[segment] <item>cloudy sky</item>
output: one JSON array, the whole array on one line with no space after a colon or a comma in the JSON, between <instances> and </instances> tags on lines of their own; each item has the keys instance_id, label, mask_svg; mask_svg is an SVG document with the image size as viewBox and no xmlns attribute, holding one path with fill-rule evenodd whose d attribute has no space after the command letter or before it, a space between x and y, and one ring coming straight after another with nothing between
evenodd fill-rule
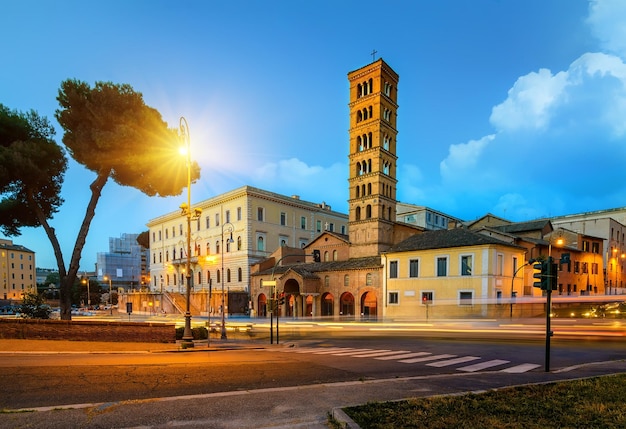
<instances>
[{"instance_id":1,"label":"cloudy sky","mask_svg":"<svg viewBox=\"0 0 626 429\"><path fill-rule=\"evenodd\" d=\"M182 115L189 121L193 158L201 164L203 178L192 187L192 204L246 184L330 206L347 214L348 96L347 73L371 62L373 50L399 73L398 200L429 207L469 221L490 213L516 221L625 206L626 180L621 180L626 158L626 1L618 0L428 0L378 2L371 0L186 0L115 0L71 1L23 0L4 3L0 17L0 104L22 111L33 109L57 125L54 114L59 83L68 78L129 84L175 128ZM108 238L144 231L149 219L176 210L187 194L171 198L148 197L133 188L119 187L111 181L105 186L83 253L80 270L93 270L97 252L108 252ZM51 222L58 232L67 265L89 195L92 174L73 162L64 183L65 205ZM36 251L38 267L56 268L51 246L42 229L24 229L22 236L11 239Z\"/></svg>"}]
</instances>

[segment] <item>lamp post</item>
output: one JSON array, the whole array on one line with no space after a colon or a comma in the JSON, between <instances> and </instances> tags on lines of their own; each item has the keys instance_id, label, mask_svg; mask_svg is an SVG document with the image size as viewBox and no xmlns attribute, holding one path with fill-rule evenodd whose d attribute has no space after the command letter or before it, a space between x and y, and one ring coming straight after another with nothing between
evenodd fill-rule
<instances>
[{"instance_id":1,"label":"lamp post","mask_svg":"<svg viewBox=\"0 0 626 429\"><path fill-rule=\"evenodd\" d=\"M183 214L186 216L187 226L187 242L186 273L186 309L184 317L185 321L182 343L183 348L191 348L194 346L191 328L190 296L191 286L191 219L192 215L191 206L191 158L189 128L186 119L181 116L179 126L179 130L184 146L181 150L186 155L187 177L187 203L181 206Z\"/></svg>"},{"instance_id":2,"label":"lamp post","mask_svg":"<svg viewBox=\"0 0 626 429\"><path fill-rule=\"evenodd\" d=\"M82 280L82 283L87 285L87 306L89 310L89 308L91 304L90 295L89 278L85 276Z\"/></svg>"},{"instance_id":3,"label":"lamp post","mask_svg":"<svg viewBox=\"0 0 626 429\"><path fill-rule=\"evenodd\" d=\"M221 263L222 267L221 272L221 291L222 295L221 300L221 339L227 339L227 335L225 325L225 291L224 284L226 279L224 269L224 238L225 228L228 224L230 228L230 237L226 243L233 243L232 232L233 234L234 226L230 222L226 222L222 224L222 233L221 254L222 252Z\"/></svg>"},{"instance_id":4,"label":"lamp post","mask_svg":"<svg viewBox=\"0 0 626 429\"><path fill-rule=\"evenodd\" d=\"M110 276L106 275L103 277L106 282L108 279L109 287L109 301L110 313L112 316L112 289L111 284L112 280Z\"/></svg>"}]
</instances>

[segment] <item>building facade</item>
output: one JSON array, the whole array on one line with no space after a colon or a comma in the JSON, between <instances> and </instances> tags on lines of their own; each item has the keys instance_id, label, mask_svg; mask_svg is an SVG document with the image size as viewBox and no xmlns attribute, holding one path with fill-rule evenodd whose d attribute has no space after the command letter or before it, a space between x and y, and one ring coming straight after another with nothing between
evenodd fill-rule
<instances>
[{"instance_id":1,"label":"building facade","mask_svg":"<svg viewBox=\"0 0 626 429\"><path fill-rule=\"evenodd\" d=\"M318 204L302 200L297 196L286 196L247 186L239 188L193 205L193 209L200 209L202 213L191 221L191 248L190 262L192 274L192 286L195 293L208 291L210 286L216 302L220 302L222 289L227 293L240 292L248 296L250 281L250 266L267 257L277 248L286 246L301 249L305 247L318 235L325 231L337 231L343 234L347 232L348 219L346 215L335 211L324 203ZM150 239L150 289L155 292L184 293L186 286L186 219L179 210L154 219L148 223ZM198 302L196 308L207 308L207 304ZM239 309L227 309L238 313Z\"/></svg>"},{"instance_id":2,"label":"building facade","mask_svg":"<svg viewBox=\"0 0 626 429\"><path fill-rule=\"evenodd\" d=\"M0 291L0 299L7 300L22 300L25 293L37 293L35 254L33 251L21 245L15 244L10 240L4 239L0 239L0 285L2 289Z\"/></svg>"}]
</instances>

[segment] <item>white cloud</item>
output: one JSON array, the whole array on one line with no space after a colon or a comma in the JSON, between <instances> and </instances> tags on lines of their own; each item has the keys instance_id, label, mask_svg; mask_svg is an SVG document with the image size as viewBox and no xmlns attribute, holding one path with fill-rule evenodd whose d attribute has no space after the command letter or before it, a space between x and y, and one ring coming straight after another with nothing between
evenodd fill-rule
<instances>
[{"instance_id":1,"label":"white cloud","mask_svg":"<svg viewBox=\"0 0 626 429\"><path fill-rule=\"evenodd\" d=\"M540 69L538 73L533 72L519 78L512 88L508 92L508 98L502 103L493 108L490 121L497 129L514 131L520 129L542 129L549 125L552 110L561 98L567 82L567 75L562 72L553 75L548 69Z\"/></svg>"},{"instance_id":2,"label":"white cloud","mask_svg":"<svg viewBox=\"0 0 626 429\"><path fill-rule=\"evenodd\" d=\"M624 16L626 16L626 3L622 0L590 0L589 15L587 22L590 26L592 33L601 43L602 48L626 59L626 27L624 24Z\"/></svg>"},{"instance_id":3,"label":"white cloud","mask_svg":"<svg viewBox=\"0 0 626 429\"><path fill-rule=\"evenodd\" d=\"M458 176L464 176L467 171L476 167L484 149L496 138L494 134L483 137L479 140L470 140L468 143L452 145L449 148L449 153L447 158L440 163L440 172L444 180L451 180Z\"/></svg>"}]
</instances>

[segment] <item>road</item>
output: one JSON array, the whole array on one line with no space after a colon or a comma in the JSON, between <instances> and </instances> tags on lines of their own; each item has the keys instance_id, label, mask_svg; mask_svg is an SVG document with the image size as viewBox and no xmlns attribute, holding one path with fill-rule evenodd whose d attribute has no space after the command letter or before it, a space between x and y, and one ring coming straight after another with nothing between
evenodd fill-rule
<instances>
[{"instance_id":1,"label":"road","mask_svg":"<svg viewBox=\"0 0 626 429\"><path fill-rule=\"evenodd\" d=\"M280 345L269 345L266 339L236 343L238 349L206 348L206 343L190 351L175 350L156 352L91 351L15 353L4 351L0 360L0 407L7 410L40 408L36 415L20 413L0 416L0 427L20 427L19 421L29 422L30 427L165 427L175 420L180 427L296 427L295 421L309 422L304 427L322 427L325 416L333 407L370 401L477 390L523 383L587 376L602 365L587 365L604 361L623 360L626 355L626 343L621 335L593 336L584 328L581 335L559 335L558 327L552 341L550 374L544 371L545 344L540 330L533 335L521 332L516 337L507 329L497 334L488 328L458 333L456 327L433 330L421 334L399 330L379 332L380 326L346 330L314 328L303 336L296 334L306 329L301 323L295 328L285 324L286 329ZM60 407L63 411L45 412ZM43 420L40 426L34 423L37 419Z\"/></svg>"}]
</instances>

